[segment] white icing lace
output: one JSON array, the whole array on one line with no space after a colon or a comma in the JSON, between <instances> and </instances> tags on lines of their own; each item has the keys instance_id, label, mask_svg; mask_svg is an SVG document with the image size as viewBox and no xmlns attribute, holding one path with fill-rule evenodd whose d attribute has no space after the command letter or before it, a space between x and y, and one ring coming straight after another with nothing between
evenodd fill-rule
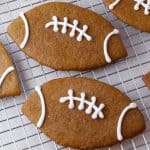
<instances>
[{"instance_id":1,"label":"white icing lace","mask_svg":"<svg viewBox=\"0 0 150 150\"><path fill-rule=\"evenodd\" d=\"M150 11L150 0L135 0L136 3L134 7L134 10L139 10L140 6L143 6L145 10L144 9L144 14L147 15L149 15Z\"/></svg>"},{"instance_id":2,"label":"white icing lace","mask_svg":"<svg viewBox=\"0 0 150 150\"><path fill-rule=\"evenodd\" d=\"M78 28L78 22L79 24L78 20L74 20L73 23L73 24L68 23L68 18L66 17L64 17L64 21L62 22L58 21L58 17L57 16L53 16L52 19L54 21L51 21L45 24L45 28L47 28L51 26L53 26L53 30L54 32L58 32L59 31L59 27L57 26L62 26L61 33L64 34L67 32L67 27L71 28L70 35L69 33L70 37L74 37L75 35L76 30L78 33L79 33L77 37L77 41L80 41L78 42L82 41L83 37L84 37L89 41L93 40L92 39L92 37L86 33L86 32L88 28L88 26L87 25L83 25L83 29Z\"/></svg>"},{"instance_id":3,"label":"white icing lace","mask_svg":"<svg viewBox=\"0 0 150 150\"><path fill-rule=\"evenodd\" d=\"M68 91L68 96L66 97L61 97L59 101L61 102L59 103L66 103L64 102L69 101L69 109L73 109L75 106L74 101L77 101L81 103L78 106L78 110L83 110L85 108L85 104L88 105L88 106L85 111L86 114L91 114L92 112L92 119L97 119L98 117L102 119L104 118L104 115L102 111L105 106L103 103L99 105L99 106L98 108L95 104L96 100L96 97L94 96L91 97L91 101L86 100L85 97L85 93L81 93L81 97L74 97L73 95L73 91L74 90L70 89Z\"/></svg>"},{"instance_id":4,"label":"white icing lace","mask_svg":"<svg viewBox=\"0 0 150 150\"><path fill-rule=\"evenodd\" d=\"M139 10L141 5L143 8L144 6L144 13L145 15L149 15L150 11L150 0L133 0L137 3L134 5L134 10ZM116 5L122 0L115 0L114 2L109 5L109 9L112 9L110 10L115 9L113 8L117 6Z\"/></svg>"}]
</instances>

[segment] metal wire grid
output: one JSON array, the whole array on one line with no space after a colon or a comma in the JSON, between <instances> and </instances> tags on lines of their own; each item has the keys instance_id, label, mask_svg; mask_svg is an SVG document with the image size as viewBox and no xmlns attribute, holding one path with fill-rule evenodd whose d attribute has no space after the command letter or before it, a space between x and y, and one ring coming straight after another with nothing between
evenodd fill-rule
<instances>
[{"instance_id":1,"label":"metal wire grid","mask_svg":"<svg viewBox=\"0 0 150 150\"><path fill-rule=\"evenodd\" d=\"M150 138L150 101L149 103L150 94L149 90L145 86L140 77L145 73L150 70L150 46L150 38L149 34L144 33L134 29L131 27L124 24L115 18L104 6L102 0L69 0L67 1L93 10L102 15L107 19L121 31L122 38L128 51L129 55L126 59L121 60L114 64L110 65L106 67L95 70L78 72L72 71L66 72L58 71L42 66L21 52L14 42L7 36L6 32L6 28L9 23L18 15L20 11L24 11L28 10L34 6L39 4L51 0L0 0L0 39L5 45L14 60L15 65L20 79L20 83L22 88L22 95L17 97L6 98L0 101L0 149L9 150L20 149L50 150L71 149L59 146L52 141L47 138L44 134L39 131L25 118L20 111L20 109L26 98L34 89L35 85L45 82L50 79L68 76L86 76L109 83L128 95L131 99L137 103L140 109L144 114L147 127L145 131L140 135L136 137L131 140L127 140L123 142L110 148L105 148L111 150L132 150L130 149L139 150L149 150Z\"/></svg>"}]
</instances>

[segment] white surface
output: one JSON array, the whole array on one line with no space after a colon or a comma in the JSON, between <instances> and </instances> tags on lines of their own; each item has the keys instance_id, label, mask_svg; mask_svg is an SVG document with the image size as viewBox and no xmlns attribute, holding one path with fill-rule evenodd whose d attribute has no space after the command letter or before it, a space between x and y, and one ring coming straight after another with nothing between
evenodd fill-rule
<instances>
[{"instance_id":1,"label":"white surface","mask_svg":"<svg viewBox=\"0 0 150 150\"><path fill-rule=\"evenodd\" d=\"M127 58L117 62L104 68L100 68L96 70L79 72L72 71L68 72L56 71L40 65L36 62L29 58L21 52L14 42L10 39L6 33L6 28L9 23L17 16L19 16L20 11L24 10L23 11L31 9L34 6L38 5L44 1L40 0L0 0L0 39L11 54L12 58L14 59L20 79L22 88L22 95L17 97L6 98L0 101L0 149L8 150L21 149L47 150L66 149L62 147L57 145L52 141L45 137L43 133L40 132L21 114L20 109L26 98L29 93L34 90L35 85L41 84L46 81L50 79L67 76L86 76L100 80L109 83L128 95L139 107L144 114L147 128L142 134L136 137L131 140L127 140L121 143L110 148L112 150L146 150L150 148L150 91L145 86L140 77L145 73L150 70L150 34L141 32L131 27L124 24L118 20L107 10L105 8L101 0L69 0L67 1L81 6L86 7L93 10L102 15L107 19L110 20L115 27L116 28L120 29L122 38L128 51L129 56Z\"/></svg>"}]
</instances>

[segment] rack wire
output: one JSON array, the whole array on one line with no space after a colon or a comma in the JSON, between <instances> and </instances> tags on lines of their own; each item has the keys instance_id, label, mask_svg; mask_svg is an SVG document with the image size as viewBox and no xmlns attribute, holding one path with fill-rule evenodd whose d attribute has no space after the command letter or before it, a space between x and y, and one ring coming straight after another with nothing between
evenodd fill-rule
<instances>
[{"instance_id":1,"label":"rack wire","mask_svg":"<svg viewBox=\"0 0 150 150\"><path fill-rule=\"evenodd\" d=\"M133 101L135 101L144 115L146 123L146 129L143 133L136 137L130 140L126 140L120 144L104 149L111 150L150 150L150 102L149 100L150 96L150 92L141 79L142 75L150 70L150 36L148 33L144 33L129 26L123 23L119 20L106 9L102 1L103 0L66 0L66 1L92 10L100 14L108 20L117 28L121 31L121 36L124 43L127 49L129 55L128 57L108 66L94 70L84 71L80 72L72 71L67 72L63 71L56 71L52 69L42 66L38 63L24 54L9 37L6 32L6 29L8 25L14 18L18 16L20 11L26 11L36 6L46 2L53 1L51 0L0 0L0 39L7 49L11 55L13 59L19 76L20 82L22 89L22 94L19 96L7 98L0 100L0 149L7 150L12 150L16 149L21 150L31 149L38 150L71 150L71 148L66 148L58 145L53 141L50 140L32 124L30 122L21 112L20 109L22 105L27 97L34 89L35 85L44 83L48 80L61 77L72 76L85 76L97 79L103 81L112 85L119 89L124 93L128 95Z\"/></svg>"}]
</instances>

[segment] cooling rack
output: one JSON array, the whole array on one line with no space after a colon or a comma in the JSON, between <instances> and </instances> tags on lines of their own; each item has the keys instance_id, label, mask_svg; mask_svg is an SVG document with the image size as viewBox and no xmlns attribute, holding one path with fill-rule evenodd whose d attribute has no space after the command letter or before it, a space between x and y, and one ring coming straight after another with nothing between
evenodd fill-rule
<instances>
[{"instance_id":1,"label":"cooling rack","mask_svg":"<svg viewBox=\"0 0 150 150\"><path fill-rule=\"evenodd\" d=\"M6 29L8 25L13 19L19 15L20 11L26 11L36 6L47 2L51 0L0 0L0 40L5 46L11 55L14 61L19 76L20 82L22 89L22 93L20 96L7 98L0 100L0 149L5 150L16 150L14 149L23 150L29 149L40 150L74 150L57 145L54 141L49 140L45 135L35 128L25 116L21 113L20 109L26 98L34 89L35 85L44 83L48 80L61 77L72 76L85 76L99 80L103 81L112 85L119 89L124 93L128 95L133 101L135 101L144 115L146 123L146 129L143 133L136 137L130 140L127 140L117 145L103 149L112 150L150 150L150 91L145 86L141 79L142 75L150 70L150 34L144 33L129 26L121 22L106 9L102 1L103 0L66 0L66 1L92 10L100 14L108 20L117 28L121 31L121 36L126 47L129 55L126 59L123 59L114 64L99 69L79 72L73 71L66 72L64 71L56 71L52 69L42 66L24 54L9 37L6 32Z\"/></svg>"}]
</instances>

